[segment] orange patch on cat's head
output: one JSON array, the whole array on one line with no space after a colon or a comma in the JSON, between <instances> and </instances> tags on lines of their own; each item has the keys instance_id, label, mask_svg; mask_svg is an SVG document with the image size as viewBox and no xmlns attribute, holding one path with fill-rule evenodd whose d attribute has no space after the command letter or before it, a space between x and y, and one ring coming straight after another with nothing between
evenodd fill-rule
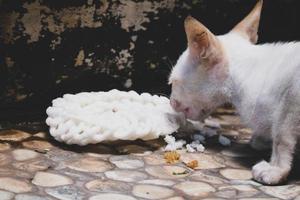
<instances>
[{"instance_id":1,"label":"orange patch on cat's head","mask_svg":"<svg viewBox=\"0 0 300 200\"><path fill-rule=\"evenodd\" d=\"M189 16L184 20L184 25L188 43L188 46L190 50L191 54L192 57L201 61L204 65L208 69L212 67L223 60L225 56L224 49L222 45L216 36L207 28L200 22L194 18L190 16Z\"/></svg>"}]
</instances>

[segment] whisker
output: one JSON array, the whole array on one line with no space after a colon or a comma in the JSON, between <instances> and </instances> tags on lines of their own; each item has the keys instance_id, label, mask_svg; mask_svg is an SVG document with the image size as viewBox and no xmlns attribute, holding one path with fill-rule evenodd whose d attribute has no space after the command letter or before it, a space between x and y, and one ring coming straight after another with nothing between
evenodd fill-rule
<instances>
[{"instance_id":1,"label":"whisker","mask_svg":"<svg viewBox=\"0 0 300 200\"><path fill-rule=\"evenodd\" d=\"M168 56L166 56L168 60L172 70L173 66L174 68L174 65L171 60Z\"/></svg>"}]
</instances>

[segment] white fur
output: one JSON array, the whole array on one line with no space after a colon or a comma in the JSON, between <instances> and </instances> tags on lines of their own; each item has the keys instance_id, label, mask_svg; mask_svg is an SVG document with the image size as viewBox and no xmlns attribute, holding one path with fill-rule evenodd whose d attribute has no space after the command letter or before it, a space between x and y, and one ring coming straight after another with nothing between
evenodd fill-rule
<instances>
[{"instance_id":1,"label":"white fur","mask_svg":"<svg viewBox=\"0 0 300 200\"><path fill-rule=\"evenodd\" d=\"M254 45L238 35L234 33L230 33L222 36L218 36L225 49L229 63L229 74L228 85L231 89L231 97L230 101L236 106L246 123L254 128L258 120L254 117L255 107L262 103L266 111L273 112L281 99L280 90L284 90L290 82L299 77L300 69L300 57L298 52L300 52L300 43L278 43L270 44Z\"/></svg>"},{"instance_id":2,"label":"white fur","mask_svg":"<svg viewBox=\"0 0 300 200\"><path fill-rule=\"evenodd\" d=\"M170 82L172 86L171 100L175 100L180 103L177 107L177 111L190 111L185 113L188 118L202 120L212 111L217 107L227 102L234 104L245 124L254 130L254 134L251 143L252 147L259 149L265 149L273 140L272 151L272 155L269 163L264 161L256 165L253 169L253 175L256 180L266 184L276 184L285 180L289 173L291 166L295 145L300 132L299 120L300 116L300 43L296 42L267 44L255 45L235 32L231 32L227 34L217 37L223 48L224 59L219 66L209 66L210 70L205 69L204 65L201 61L195 62L190 54L188 49L181 55L170 76ZM222 72L226 80L219 80L216 75L221 67L228 69Z\"/></svg>"}]
</instances>

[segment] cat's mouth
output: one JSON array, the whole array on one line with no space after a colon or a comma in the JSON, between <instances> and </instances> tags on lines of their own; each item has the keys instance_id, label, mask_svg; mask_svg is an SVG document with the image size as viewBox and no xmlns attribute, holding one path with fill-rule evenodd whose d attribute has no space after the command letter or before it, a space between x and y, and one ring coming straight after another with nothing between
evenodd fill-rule
<instances>
[{"instance_id":1,"label":"cat's mouth","mask_svg":"<svg viewBox=\"0 0 300 200\"><path fill-rule=\"evenodd\" d=\"M185 108L183 111L182 111L186 118L192 120L198 120L199 118L200 113L198 112L194 109L190 107Z\"/></svg>"},{"instance_id":2,"label":"cat's mouth","mask_svg":"<svg viewBox=\"0 0 300 200\"><path fill-rule=\"evenodd\" d=\"M190 107L186 108L183 112L183 113L187 119L198 121L202 121L209 116L210 112L206 111L208 110L202 109L194 109Z\"/></svg>"},{"instance_id":3,"label":"cat's mouth","mask_svg":"<svg viewBox=\"0 0 300 200\"><path fill-rule=\"evenodd\" d=\"M209 113L208 110L202 108L198 108L195 106L190 104L189 106L186 106L186 104L184 104L176 100L172 99L171 98L170 103L171 105L174 110L175 111L184 115L186 119L195 120L200 121L198 120L203 120L207 117Z\"/></svg>"}]
</instances>

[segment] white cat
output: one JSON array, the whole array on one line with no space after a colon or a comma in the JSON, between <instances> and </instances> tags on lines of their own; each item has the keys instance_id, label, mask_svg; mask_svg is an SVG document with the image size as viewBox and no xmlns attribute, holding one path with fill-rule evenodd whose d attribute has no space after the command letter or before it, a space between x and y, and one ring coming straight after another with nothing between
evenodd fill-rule
<instances>
[{"instance_id":1,"label":"white cat","mask_svg":"<svg viewBox=\"0 0 300 200\"><path fill-rule=\"evenodd\" d=\"M216 108L227 102L231 102L236 108L245 124L254 130L254 134L250 144L257 149L264 149L272 146L272 154L270 162L263 161L255 165L252 170L254 179L265 184L277 184L285 180L291 169L294 150L300 131L300 43L295 42L289 43L261 44L256 46L260 16L263 2L260 0L249 15L225 35L215 36L202 24L192 17L187 17L184 24L188 42L188 47L179 58L170 75L169 82L172 86L171 105L176 111L183 112L187 118L195 120L202 120L206 117Z\"/></svg>"}]
</instances>

